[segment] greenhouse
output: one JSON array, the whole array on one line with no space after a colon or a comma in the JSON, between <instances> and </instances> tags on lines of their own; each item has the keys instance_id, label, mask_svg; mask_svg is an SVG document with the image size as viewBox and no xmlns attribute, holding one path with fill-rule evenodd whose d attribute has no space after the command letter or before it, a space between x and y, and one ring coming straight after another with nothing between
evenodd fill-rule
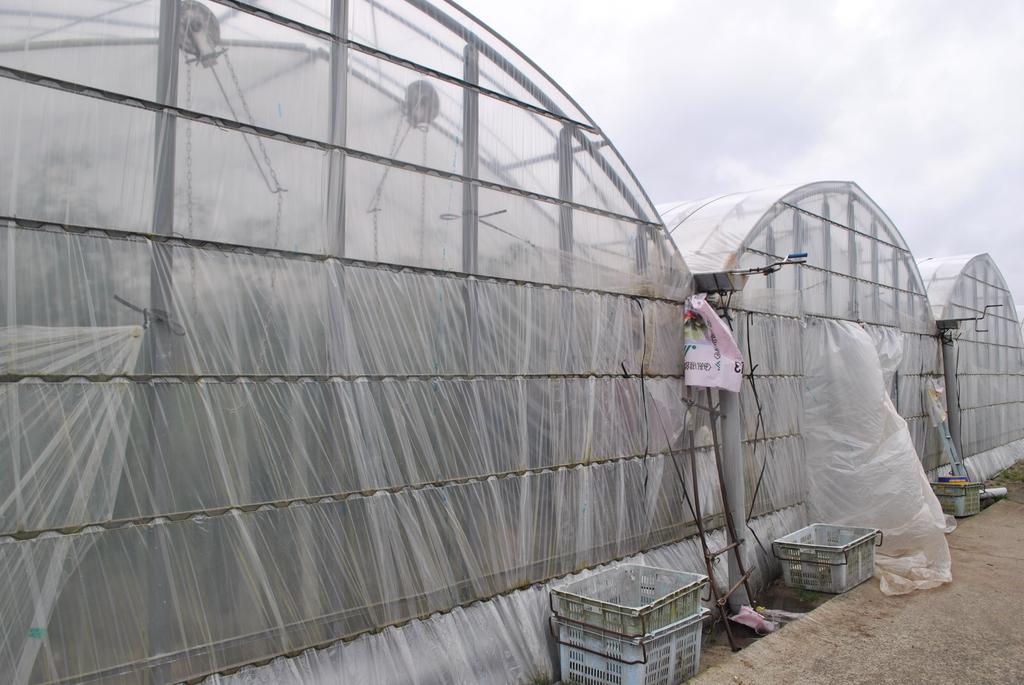
<instances>
[{"instance_id":1,"label":"greenhouse","mask_svg":"<svg viewBox=\"0 0 1024 685\"><path fill-rule=\"evenodd\" d=\"M731 301L734 307L755 313L748 320L773 321L781 317L794 322L807 318L816 325L828 321L860 322L896 364L889 380L894 405L907 422L916 449L927 470L938 468L945 457L923 401L928 379L942 380L942 364L938 341L925 287L911 252L890 218L853 182L819 182L790 187L774 188L658 207L692 272L715 272L764 266L792 253L807 252L806 264L763 275L752 275ZM778 338L799 339L800 326L793 326L793 333ZM772 368L770 360L762 365L765 371ZM779 372L788 375L792 369L786 368Z\"/></svg>"},{"instance_id":2,"label":"greenhouse","mask_svg":"<svg viewBox=\"0 0 1024 685\"><path fill-rule=\"evenodd\" d=\"M946 458L924 404L928 385L944 379L938 319L972 316L996 299L1002 306L959 336L963 451L984 471L1010 458L1024 438L1000 423L1024 404L1024 346L1007 287L987 255L921 273L894 224L854 182L820 182L656 208L597 123L524 55L458 6L435 0L6 0L0 9L0 128L0 412L0 682L21 685L212 683L549 683L560 676L548 625L550 588L624 560L703 573L707 540L724 549L730 515L742 531L727 566L744 562L758 591L779 575L770 542L809 523L871 513L864 525L900 529L879 551L883 591L896 594L949 582L944 520L924 477ZM695 390L684 383L686 320L700 276L742 271L742 287L708 291L743 352L741 393ZM901 495L884 504L849 497L842 459L874 462L857 477ZM741 487L730 501L720 489L719 440L734 449ZM732 567L713 580L726 589L735 580Z\"/></svg>"},{"instance_id":3,"label":"greenhouse","mask_svg":"<svg viewBox=\"0 0 1024 685\"><path fill-rule=\"evenodd\" d=\"M349 682L480 681L492 674L552 675L544 582L660 545L664 554L691 554L694 528L669 459L681 425L682 352L677 338L691 277L643 190L597 126L532 63L477 21L451 6L416 0L321 0L311 3L166 0L17 0L3 4L0 37L0 155L3 285L0 342L4 427L0 433L0 609L7 627L0 648L0 681L16 683L159 683L195 680L272 660L266 682L302 681L303 666Z\"/></svg>"},{"instance_id":4,"label":"greenhouse","mask_svg":"<svg viewBox=\"0 0 1024 685\"><path fill-rule=\"evenodd\" d=\"M885 541L875 560L882 593L902 594L952 581L945 517L924 473L947 462L926 404L927 390L941 381L942 360L924 285L912 255L895 225L857 184L850 182L816 182L659 206L659 211L700 286L716 292L740 340L765 339L765 355L745 347L747 369L742 390L748 452L762 454L760 465L747 463L746 483L754 483L750 496L756 504L759 483L777 481L800 493L806 520L875 527L885 531ZM779 440L770 430L757 431L775 414L785 413L794 407L794 425L788 438L798 456L795 469L777 456ZM764 386L786 389L764 402Z\"/></svg>"},{"instance_id":5,"label":"greenhouse","mask_svg":"<svg viewBox=\"0 0 1024 685\"><path fill-rule=\"evenodd\" d=\"M1000 270L990 255L980 254L920 260L919 266L926 285L935 320L949 323L951 327L944 331L944 354L950 357L952 377L947 376L948 399L953 405L949 413L952 438L974 479L988 478L1017 461L1024 452L1024 344L1019 317L1012 295Z\"/></svg>"}]
</instances>

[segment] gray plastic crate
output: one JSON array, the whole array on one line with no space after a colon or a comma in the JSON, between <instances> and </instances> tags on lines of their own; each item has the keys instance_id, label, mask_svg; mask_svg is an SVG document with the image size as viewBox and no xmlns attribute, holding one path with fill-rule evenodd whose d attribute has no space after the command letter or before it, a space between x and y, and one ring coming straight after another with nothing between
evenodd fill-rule
<instances>
[{"instance_id":1,"label":"gray plastic crate","mask_svg":"<svg viewBox=\"0 0 1024 685\"><path fill-rule=\"evenodd\" d=\"M882 533L878 529L822 524L812 525L773 541L773 553L782 565L785 584L790 587L835 594L846 592L871 577L874 571L875 547L882 544Z\"/></svg>"},{"instance_id":2,"label":"gray plastic crate","mask_svg":"<svg viewBox=\"0 0 1024 685\"><path fill-rule=\"evenodd\" d=\"M930 484L932 489L939 501L945 514L957 517L967 517L980 513L980 494L982 487L981 482L959 483L950 483L934 482Z\"/></svg>"},{"instance_id":3,"label":"gray plastic crate","mask_svg":"<svg viewBox=\"0 0 1024 685\"><path fill-rule=\"evenodd\" d=\"M702 635L702 621L711 612L702 608L700 613L662 628L647 636L628 638L552 616L552 630L558 640L562 682L568 685L678 685L696 674L699 669Z\"/></svg>"},{"instance_id":4,"label":"gray plastic crate","mask_svg":"<svg viewBox=\"0 0 1024 685\"><path fill-rule=\"evenodd\" d=\"M700 609L700 596L708 578L704 575L631 564L623 564L551 591L552 613L574 622L599 628L628 637L642 636L697 614Z\"/></svg>"}]
</instances>

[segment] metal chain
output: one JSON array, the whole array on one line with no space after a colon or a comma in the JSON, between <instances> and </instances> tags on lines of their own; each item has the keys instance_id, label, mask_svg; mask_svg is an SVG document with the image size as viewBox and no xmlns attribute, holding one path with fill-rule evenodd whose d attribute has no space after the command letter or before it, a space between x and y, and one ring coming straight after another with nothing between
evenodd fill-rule
<instances>
[{"instance_id":1,"label":"metal chain","mask_svg":"<svg viewBox=\"0 0 1024 685\"><path fill-rule=\"evenodd\" d=\"M381 210L379 205L385 184L391 171L392 166L386 166L371 199L370 207L367 211L373 215L373 251L374 261L379 261L378 240L379 232L378 217ZM391 151L390 158L395 159L405 140L412 128L411 124L406 127L404 133L399 137L402 132L402 123L406 120L402 119L396 128L391 143Z\"/></svg>"},{"instance_id":2,"label":"metal chain","mask_svg":"<svg viewBox=\"0 0 1024 685\"><path fill-rule=\"evenodd\" d=\"M278 245L282 219L283 203L283 193L285 189L281 184L263 140L261 136L255 136L256 141L268 173L272 182L271 192L276 195L275 239L273 244ZM244 114L250 124L257 125L228 53L224 52L223 56L226 67L238 95Z\"/></svg>"}]
</instances>

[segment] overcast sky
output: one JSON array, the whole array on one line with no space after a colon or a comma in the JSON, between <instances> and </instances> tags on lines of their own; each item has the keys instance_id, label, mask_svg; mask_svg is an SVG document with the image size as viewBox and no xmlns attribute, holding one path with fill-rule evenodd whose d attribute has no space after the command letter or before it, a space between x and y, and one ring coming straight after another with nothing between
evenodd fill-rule
<instances>
[{"instance_id":1,"label":"overcast sky","mask_svg":"<svg viewBox=\"0 0 1024 685\"><path fill-rule=\"evenodd\" d=\"M578 101L619 149L656 204L794 182L817 180L855 180L890 215L918 258L987 251L995 257L1021 305L1024 301L1024 4L1018 0L953 1L699 1L463 0L463 5L532 58Z\"/></svg>"}]
</instances>

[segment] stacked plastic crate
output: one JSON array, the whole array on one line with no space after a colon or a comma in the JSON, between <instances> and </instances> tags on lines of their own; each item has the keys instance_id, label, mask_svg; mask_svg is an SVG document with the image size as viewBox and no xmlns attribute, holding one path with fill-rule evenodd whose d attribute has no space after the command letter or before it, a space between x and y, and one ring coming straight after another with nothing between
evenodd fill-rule
<instances>
[{"instance_id":1,"label":"stacked plastic crate","mask_svg":"<svg viewBox=\"0 0 1024 685\"><path fill-rule=\"evenodd\" d=\"M568 685L676 685L691 677L699 668L703 620L709 612L701 606L701 594L708 581L705 575L627 564L609 569L552 591L552 631L559 645L562 681Z\"/></svg>"}]
</instances>

